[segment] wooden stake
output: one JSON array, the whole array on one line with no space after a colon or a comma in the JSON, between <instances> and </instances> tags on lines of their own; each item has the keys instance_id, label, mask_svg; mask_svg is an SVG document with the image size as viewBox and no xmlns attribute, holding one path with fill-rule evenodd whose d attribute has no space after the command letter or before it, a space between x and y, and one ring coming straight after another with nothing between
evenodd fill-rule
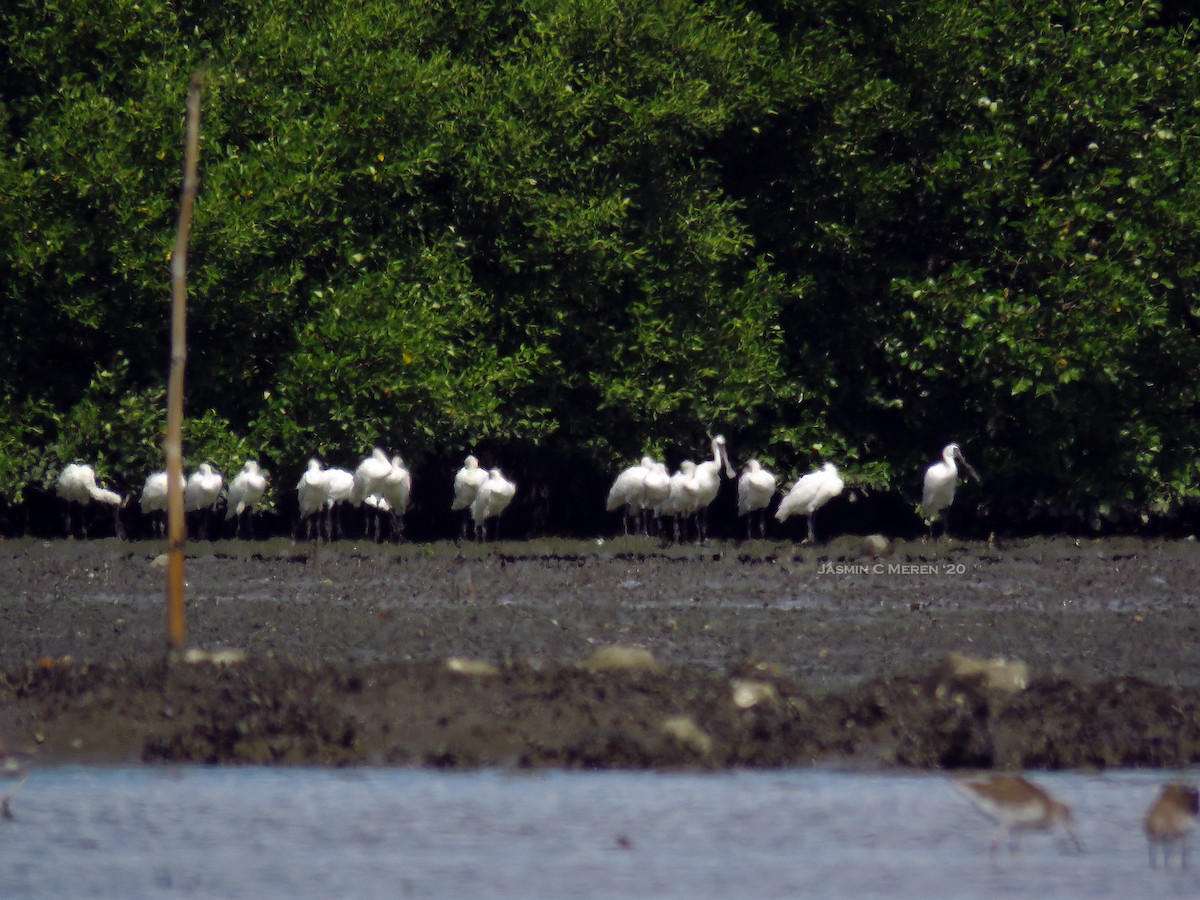
<instances>
[{"instance_id":1,"label":"wooden stake","mask_svg":"<svg viewBox=\"0 0 1200 900\"><path fill-rule=\"evenodd\" d=\"M168 417L165 450L167 468L168 504L167 627L169 649L182 653L186 644L184 608L184 566L186 538L182 460L183 387L186 356L186 263L193 205L198 183L197 169L200 122L201 76L197 73L192 76L188 98L184 174L181 203L171 270L172 294L171 345L168 397Z\"/></svg>"}]
</instances>

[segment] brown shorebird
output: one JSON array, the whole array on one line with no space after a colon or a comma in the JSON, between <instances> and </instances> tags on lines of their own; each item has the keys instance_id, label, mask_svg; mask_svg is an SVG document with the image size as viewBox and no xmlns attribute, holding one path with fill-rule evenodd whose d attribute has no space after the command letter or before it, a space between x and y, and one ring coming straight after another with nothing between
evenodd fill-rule
<instances>
[{"instance_id":1,"label":"brown shorebird","mask_svg":"<svg viewBox=\"0 0 1200 900\"><path fill-rule=\"evenodd\" d=\"M1022 776L1006 775L994 775L978 780L963 780L951 782L983 813L999 824L991 842L991 858L995 866L998 847L1007 839L1010 844L1010 853L1015 858L1019 853L1019 835L1024 830L1048 830L1061 823L1076 851L1082 850L1074 829L1071 809L1052 797L1044 790Z\"/></svg>"},{"instance_id":2,"label":"brown shorebird","mask_svg":"<svg viewBox=\"0 0 1200 900\"><path fill-rule=\"evenodd\" d=\"M1149 861L1152 868L1156 866L1157 847L1161 845L1164 867L1168 867L1173 844L1180 846L1181 868L1187 868L1189 838L1200 812L1200 792L1194 784L1171 783L1164 786L1146 814L1144 824L1149 846Z\"/></svg>"}]
</instances>

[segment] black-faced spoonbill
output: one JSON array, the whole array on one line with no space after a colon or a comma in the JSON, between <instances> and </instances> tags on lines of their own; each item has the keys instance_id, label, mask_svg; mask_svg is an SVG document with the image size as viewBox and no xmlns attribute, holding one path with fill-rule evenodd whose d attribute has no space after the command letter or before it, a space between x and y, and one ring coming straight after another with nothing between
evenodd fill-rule
<instances>
[{"instance_id":1,"label":"black-faced spoonbill","mask_svg":"<svg viewBox=\"0 0 1200 900\"><path fill-rule=\"evenodd\" d=\"M492 468L489 473L488 478L480 488L471 507L472 517L475 524L477 541L483 541L486 537L486 521L490 518L498 517L509 505L515 495L516 485L504 477L498 468Z\"/></svg>"},{"instance_id":2,"label":"black-faced spoonbill","mask_svg":"<svg viewBox=\"0 0 1200 900\"><path fill-rule=\"evenodd\" d=\"M246 528L253 539L253 517L255 509L261 501L267 487L267 479L256 460L248 460L230 483L227 493L227 506L225 520L235 519L235 538L241 535L243 518L246 518Z\"/></svg>"},{"instance_id":3,"label":"black-faced spoonbill","mask_svg":"<svg viewBox=\"0 0 1200 900\"><path fill-rule=\"evenodd\" d=\"M708 536L708 509L719 492L722 470L729 479L735 478L736 474L729 461L726 445L726 439L721 435L717 435L712 442L713 459L697 464L694 478L696 483L696 497L697 540L704 541Z\"/></svg>"},{"instance_id":4,"label":"black-faced spoonbill","mask_svg":"<svg viewBox=\"0 0 1200 900\"><path fill-rule=\"evenodd\" d=\"M757 459L750 459L738 481L738 516L747 517L747 539L752 538L752 526L757 518L759 538L765 537L765 511L777 489L777 480L771 472L763 468Z\"/></svg>"},{"instance_id":5,"label":"black-faced spoonbill","mask_svg":"<svg viewBox=\"0 0 1200 900\"><path fill-rule=\"evenodd\" d=\"M958 468L956 463L960 463L979 482L979 476L966 460L958 444L950 443L944 448L941 461L932 464L927 469L924 476L922 502L922 514L929 526L930 531L929 538L933 538L933 520L941 515L944 525L943 536L948 537L949 531L948 510L953 501L958 478Z\"/></svg>"},{"instance_id":6,"label":"black-faced spoonbill","mask_svg":"<svg viewBox=\"0 0 1200 900\"><path fill-rule=\"evenodd\" d=\"M471 507L479 489L488 477L488 471L480 467L478 459L473 455L468 455L465 459L464 464L455 475L453 485L454 497L451 507L452 511L464 511L463 519L460 532L460 537L466 536Z\"/></svg>"},{"instance_id":7,"label":"black-faced spoonbill","mask_svg":"<svg viewBox=\"0 0 1200 900\"><path fill-rule=\"evenodd\" d=\"M73 463L64 468L55 483L55 490L58 496L67 502L66 524L68 536L74 536L72 524L72 508L75 503L81 506L80 524L82 537L87 538L88 531L87 506L92 503L110 507L113 512L115 533L118 538L125 539L125 532L120 517L120 510L124 502L123 498L115 492L102 488L97 484L95 472L90 465Z\"/></svg>"},{"instance_id":8,"label":"black-faced spoonbill","mask_svg":"<svg viewBox=\"0 0 1200 900\"><path fill-rule=\"evenodd\" d=\"M807 534L806 543L815 542L815 530L814 521L816 511L842 492L844 485L835 465L831 463L825 463L820 470L809 473L798 480L781 502L775 516L778 521L783 522L792 515L807 515Z\"/></svg>"},{"instance_id":9,"label":"black-faced spoonbill","mask_svg":"<svg viewBox=\"0 0 1200 900\"><path fill-rule=\"evenodd\" d=\"M207 461L199 465L197 470L188 477L184 491L185 509L186 513L196 513L199 524L198 535L201 540L206 539L209 521L215 505L219 500L224 483L223 478Z\"/></svg>"}]
</instances>

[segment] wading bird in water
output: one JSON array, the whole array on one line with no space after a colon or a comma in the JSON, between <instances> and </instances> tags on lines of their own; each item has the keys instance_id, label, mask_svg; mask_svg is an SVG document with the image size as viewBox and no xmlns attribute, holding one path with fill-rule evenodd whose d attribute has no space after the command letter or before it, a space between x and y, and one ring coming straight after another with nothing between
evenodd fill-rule
<instances>
[{"instance_id":1,"label":"wading bird in water","mask_svg":"<svg viewBox=\"0 0 1200 900\"><path fill-rule=\"evenodd\" d=\"M1082 849L1073 826L1073 818L1070 808L1052 797L1044 790L1022 776L1006 775L994 775L979 780L962 780L952 782L979 810L999 825L991 840L991 856L994 867L1000 844L1007 840L1010 844L1010 854L1015 858L1019 853L1019 837L1023 830L1050 830L1060 822L1077 853Z\"/></svg>"},{"instance_id":2,"label":"wading bird in water","mask_svg":"<svg viewBox=\"0 0 1200 900\"><path fill-rule=\"evenodd\" d=\"M1156 866L1157 848L1161 847L1164 867L1169 867L1172 847L1179 846L1181 868L1186 869L1188 865L1189 848L1188 843L1200 810L1200 792L1194 784L1172 783L1164 786L1145 816L1144 827L1149 846L1149 863L1152 868Z\"/></svg>"},{"instance_id":3,"label":"wading bird in water","mask_svg":"<svg viewBox=\"0 0 1200 900\"><path fill-rule=\"evenodd\" d=\"M933 521L940 516L943 522L943 537L949 537L949 508L953 502L958 479L958 462L979 482L979 476L966 460L957 443L950 443L944 448L941 460L929 466L925 472L921 507L923 515L929 527L929 538L933 539Z\"/></svg>"},{"instance_id":4,"label":"wading bird in water","mask_svg":"<svg viewBox=\"0 0 1200 900\"><path fill-rule=\"evenodd\" d=\"M815 528L814 521L816 511L842 492L844 485L835 465L831 463L825 463L820 470L809 473L798 480L781 502L775 516L778 521L783 522L792 515L805 515L807 519L807 534L806 543L815 542Z\"/></svg>"}]
</instances>

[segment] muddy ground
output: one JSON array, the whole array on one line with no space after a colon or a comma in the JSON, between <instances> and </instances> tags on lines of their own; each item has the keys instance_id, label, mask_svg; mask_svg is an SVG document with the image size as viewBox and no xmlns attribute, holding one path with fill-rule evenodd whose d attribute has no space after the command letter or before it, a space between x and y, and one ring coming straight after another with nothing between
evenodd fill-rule
<instances>
[{"instance_id":1,"label":"muddy ground","mask_svg":"<svg viewBox=\"0 0 1200 900\"><path fill-rule=\"evenodd\" d=\"M932 768L997 767L1183 766L1200 762L1200 545L1183 541L1036 539L1007 543L896 544L877 557L856 537L813 548L769 542L664 548L642 537L610 541L528 541L484 546L256 543L191 544L186 568L188 641L200 661L167 658L161 542L0 541L0 745L47 762L207 761L337 764L726 767L825 763ZM947 660L952 653L1024 661L1029 674L1003 667L979 675L954 669ZM639 650L615 661L597 650L613 646Z\"/></svg>"}]
</instances>

